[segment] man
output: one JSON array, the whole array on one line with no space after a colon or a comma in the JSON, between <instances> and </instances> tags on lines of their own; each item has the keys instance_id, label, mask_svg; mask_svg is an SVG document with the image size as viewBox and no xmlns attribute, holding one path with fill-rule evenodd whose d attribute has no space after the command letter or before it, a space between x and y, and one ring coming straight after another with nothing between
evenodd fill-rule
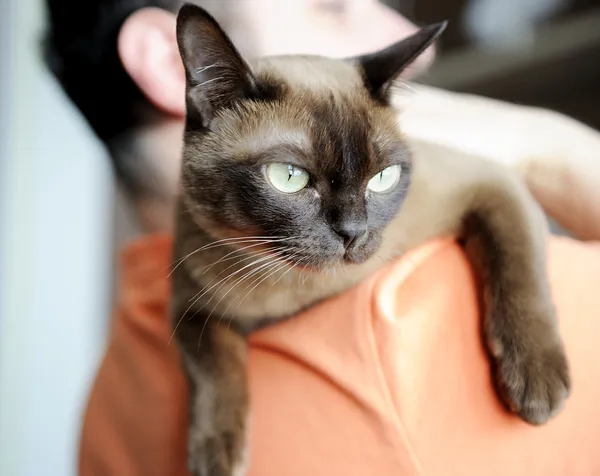
<instances>
[{"instance_id":1,"label":"man","mask_svg":"<svg viewBox=\"0 0 600 476\"><path fill-rule=\"evenodd\" d=\"M147 232L169 231L172 221L172 205L177 183L184 107L184 81L182 68L175 42L175 14L182 0L47 0L50 14L50 26L46 49L47 62L73 101L108 148L118 175L135 204L141 226ZM517 167L531 184L532 191L545 209L567 229L586 239L600 233L600 207L596 184L600 179L600 168L593 152L600 146L598 134L571 120L547 111L527 108L426 88L415 94L400 94L399 103L403 110L402 125L408 134L472 152ZM243 53L252 56L283 53L298 53L347 56L377 49L413 32L416 28L396 12L375 0L194 0L210 11L225 27ZM413 73L423 70L433 59L433 50L428 50L411 68ZM588 229L590 220L597 224L591 236ZM572 183L576 184L581 193L572 194Z\"/></svg>"},{"instance_id":2,"label":"man","mask_svg":"<svg viewBox=\"0 0 600 476\"><path fill-rule=\"evenodd\" d=\"M600 367L591 361L595 350L593 338L600 330L593 317L600 308L591 287L600 277L600 249L565 241L551 246L550 268L573 370L575 392L557 421L535 432L501 409L490 385L488 364L479 342L476 282L459 248L453 242L437 242L426 246L347 293L294 320L254 336L249 357L252 402L251 475L361 475L466 474L591 475L600 473L600 462L592 448L600 434L600 420L592 405L600 395L594 383L600 379ZM50 63L65 89L111 152L118 174L133 198L145 230L152 235L129 246L123 256L123 285L109 348L91 395L83 430L80 469L82 475L185 475L186 394L175 347L168 345L171 332L167 315L168 287L165 270L170 263L170 238L156 234L170 232L173 200L176 188L184 108L184 79L175 42L176 1L107 0L73 1L48 0L51 10ZM199 2L221 21L244 54L310 53L345 57L380 48L411 32L413 27L397 14L374 0L222 0ZM439 111L430 111L423 121L432 126L415 130L415 112L428 110L423 100L403 111L405 123L416 134L434 132ZM453 121L445 117L441 128L457 131L447 142L461 146L473 146ZM452 111L468 116L468 107L461 101ZM437 104L452 103L443 93L434 96ZM481 108L470 118L485 124ZM424 90L404 105L432 93ZM498 139L493 136L488 146L497 149ZM431 59L431 53L419 62L421 68ZM509 118L527 116L520 109ZM509 152L503 158L514 164Z\"/></svg>"}]
</instances>

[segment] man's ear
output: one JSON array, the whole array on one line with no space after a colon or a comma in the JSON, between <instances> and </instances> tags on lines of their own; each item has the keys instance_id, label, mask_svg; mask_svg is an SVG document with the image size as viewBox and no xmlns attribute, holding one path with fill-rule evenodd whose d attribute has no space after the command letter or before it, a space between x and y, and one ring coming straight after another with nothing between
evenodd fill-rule
<instances>
[{"instance_id":1,"label":"man's ear","mask_svg":"<svg viewBox=\"0 0 600 476\"><path fill-rule=\"evenodd\" d=\"M147 7L134 12L123 24L119 33L117 46L119 55L124 68L146 97L157 107L168 114L181 118L185 117L185 74L178 51L175 30L176 20L174 14L162 9Z\"/></svg>"},{"instance_id":2,"label":"man's ear","mask_svg":"<svg viewBox=\"0 0 600 476\"><path fill-rule=\"evenodd\" d=\"M373 97L379 100L386 100L391 83L440 36L447 26L447 22L442 22L424 27L412 35L380 51L352 59L357 62L362 71L365 85Z\"/></svg>"},{"instance_id":3,"label":"man's ear","mask_svg":"<svg viewBox=\"0 0 600 476\"><path fill-rule=\"evenodd\" d=\"M200 7L186 3L180 10L177 19L177 40L185 71L186 78L188 126L195 127L208 127L218 110L229 105L237 99L256 96L258 92L257 81L249 66L234 46L231 41L213 17Z\"/></svg>"}]
</instances>

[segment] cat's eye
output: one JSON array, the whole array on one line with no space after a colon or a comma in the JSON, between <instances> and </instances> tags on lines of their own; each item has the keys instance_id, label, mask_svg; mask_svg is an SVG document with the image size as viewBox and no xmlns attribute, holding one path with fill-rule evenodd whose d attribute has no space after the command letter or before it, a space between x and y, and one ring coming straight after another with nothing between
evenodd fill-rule
<instances>
[{"instance_id":1,"label":"cat's eye","mask_svg":"<svg viewBox=\"0 0 600 476\"><path fill-rule=\"evenodd\" d=\"M291 164L281 163L272 163L267 166L266 173L269 180L276 189L284 193L295 193L305 188L308 184L310 178L308 172L301 168Z\"/></svg>"},{"instance_id":2,"label":"cat's eye","mask_svg":"<svg viewBox=\"0 0 600 476\"><path fill-rule=\"evenodd\" d=\"M386 192L390 190L398 183L401 173L401 167L398 165L393 165L386 168L370 179L367 186L369 190L378 193L382 193Z\"/></svg>"}]
</instances>

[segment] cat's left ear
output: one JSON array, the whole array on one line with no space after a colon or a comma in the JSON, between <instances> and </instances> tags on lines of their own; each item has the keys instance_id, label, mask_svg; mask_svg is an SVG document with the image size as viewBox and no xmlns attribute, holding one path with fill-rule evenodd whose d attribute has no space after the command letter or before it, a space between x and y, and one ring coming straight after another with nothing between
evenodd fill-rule
<instances>
[{"instance_id":1,"label":"cat's left ear","mask_svg":"<svg viewBox=\"0 0 600 476\"><path fill-rule=\"evenodd\" d=\"M186 105L188 127L208 127L218 110L232 104L235 100L255 95L257 88L257 82L249 66L214 18L202 8L192 4L184 4L180 10L177 19L177 41L186 74Z\"/></svg>"},{"instance_id":2,"label":"cat's left ear","mask_svg":"<svg viewBox=\"0 0 600 476\"><path fill-rule=\"evenodd\" d=\"M379 100L386 100L391 83L396 78L440 36L447 26L447 21L423 27L412 35L380 51L354 58L362 70L365 85L373 97Z\"/></svg>"}]
</instances>

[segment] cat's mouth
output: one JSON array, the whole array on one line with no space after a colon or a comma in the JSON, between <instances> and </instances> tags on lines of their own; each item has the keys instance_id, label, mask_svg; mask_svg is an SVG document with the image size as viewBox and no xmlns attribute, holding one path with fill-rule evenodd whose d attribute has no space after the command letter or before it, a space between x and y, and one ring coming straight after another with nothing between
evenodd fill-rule
<instances>
[{"instance_id":1,"label":"cat's mouth","mask_svg":"<svg viewBox=\"0 0 600 476\"><path fill-rule=\"evenodd\" d=\"M349 266L362 264L370 259L373 254L365 246L347 249L339 249L334 251L324 249L317 253L313 250L307 253L295 252L297 253L284 254L280 253L276 248L270 249L268 252L273 259L285 264L299 271L318 273L335 269L340 269L340 266L350 265Z\"/></svg>"},{"instance_id":2,"label":"cat's mouth","mask_svg":"<svg viewBox=\"0 0 600 476\"><path fill-rule=\"evenodd\" d=\"M346 249L343 258L344 263L352 265L359 265L365 262L371 257L371 253L366 252L366 250L358 249Z\"/></svg>"}]
</instances>

